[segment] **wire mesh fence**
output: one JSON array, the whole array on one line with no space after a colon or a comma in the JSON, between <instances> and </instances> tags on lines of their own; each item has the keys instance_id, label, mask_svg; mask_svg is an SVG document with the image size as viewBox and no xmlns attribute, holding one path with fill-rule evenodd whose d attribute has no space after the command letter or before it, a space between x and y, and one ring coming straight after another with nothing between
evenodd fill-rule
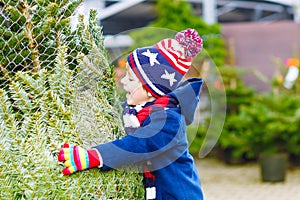
<instances>
[{"instance_id":1,"label":"wire mesh fence","mask_svg":"<svg viewBox=\"0 0 300 200\"><path fill-rule=\"evenodd\" d=\"M113 69L109 62L108 56L103 44L101 29L97 24L96 11L91 11L89 21L86 25L82 16L79 19L79 23L76 30L72 31L70 27L70 17L81 2L80 0L65 0L61 1L53 0L0 0L0 145L0 196L4 199L75 199L136 199L143 198L140 175L122 171L112 171L108 173L101 173L96 169L74 174L68 177L62 176L61 171L63 167L57 161L56 156L63 143L67 142L81 145L88 148L94 145L112 140L122 135L123 131L117 108L119 104L115 88Z\"/></svg>"}]
</instances>

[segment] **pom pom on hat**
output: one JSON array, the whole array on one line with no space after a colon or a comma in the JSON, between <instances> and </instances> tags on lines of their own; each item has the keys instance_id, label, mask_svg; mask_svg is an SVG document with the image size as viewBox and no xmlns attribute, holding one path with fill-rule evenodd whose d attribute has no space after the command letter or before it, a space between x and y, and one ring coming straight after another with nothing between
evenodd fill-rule
<instances>
[{"instance_id":1,"label":"pom pom on hat","mask_svg":"<svg viewBox=\"0 0 300 200\"><path fill-rule=\"evenodd\" d=\"M129 65L142 83L144 88L155 97L163 96L176 89L178 84L181 80L192 64L192 60L203 49L203 41L195 29L186 29L176 34L175 39L167 38L160 41L152 46L135 49L133 52L128 55L127 60Z\"/></svg>"},{"instance_id":2,"label":"pom pom on hat","mask_svg":"<svg viewBox=\"0 0 300 200\"><path fill-rule=\"evenodd\" d=\"M196 56L201 51L203 47L203 43L202 39L198 34L196 30L192 29L188 29L177 33L175 37L175 38L179 43L185 50L185 56L188 58L192 58Z\"/></svg>"}]
</instances>

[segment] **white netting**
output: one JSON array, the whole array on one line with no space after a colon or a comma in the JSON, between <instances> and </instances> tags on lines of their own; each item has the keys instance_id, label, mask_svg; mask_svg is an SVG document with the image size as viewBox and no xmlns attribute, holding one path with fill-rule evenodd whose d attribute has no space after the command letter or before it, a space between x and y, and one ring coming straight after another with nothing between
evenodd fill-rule
<instances>
[{"instance_id":1,"label":"white netting","mask_svg":"<svg viewBox=\"0 0 300 200\"><path fill-rule=\"evenodd\" d=\"M112 140L123 133L120 119L116 108L119 103L116 96L113 75L113 69L108 60L103 44L101 30L96 21L96 13L92 10L88 25L84 25L82 16L77 30L71 31L69 18L82 1L78 0L49 1L45 0L0 0L0 128L0 196L4 199L89 199L93 198L102 199L131 199L142 198L141 180L139 176L122 172L100 173L97 169L75 174L65 178L61 174L62 166L57 161L56 156L63 142L78 144L88 148L94 145Z\"/></svg>"}]
</instances>

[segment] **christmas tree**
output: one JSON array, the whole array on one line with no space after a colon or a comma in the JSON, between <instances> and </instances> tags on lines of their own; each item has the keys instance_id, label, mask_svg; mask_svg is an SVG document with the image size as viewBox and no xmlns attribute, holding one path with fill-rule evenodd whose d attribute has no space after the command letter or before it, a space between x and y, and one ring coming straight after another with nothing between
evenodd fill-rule
<instances>
[{"instance_id":1,"label":"christmas tree","mask_svg":"<svg viewBox=\"0 0 300 200\"><path fill-rule=\"evenodd\" d=\"M71 5L78 5L78 1L1 1L1 36L7 31L12 35L8 38L1 37L1 41L6 44L1 46L1 71L0 108L0 196L5 199L143 199L143 193L141 177L137 174L123 170L113 170L102 174L98 169L88 170L64 177L61 172L63 165L56 160L58 152L64 142L76 144L86 148L118 138L124 134L118 108L119 103L115 88L113 69L109 62L108 55L104 47L101 29L97 24L95 11L91 11L89 22L86 26L81 15L77 31L71 34L68 18L76 8L69 9ZM32 35L34 43L32 47L28 34L28 29L34 32L45 25L46 21L35 18L34 12L49 11L50 8L53 19L58 19L50 29L48 33L44 29L42 39L38 38L41 32ZM26 6L31 6L30 13L31 17L13 22L12 15L10 10L27 9ZM23 30L17 30L30 25L30 29L24 28L24 35L19 37L16 44L9 43L10 38L16 38ZM53 28L58 26L60 23L64 33L57 35ZM76 50L70 48L76 43ZM17 55L10 57L11 53L7 52L13 52ZM45 13L40 16L50 16ZM66 23L62 24L63 19Z\"/></svg>"}]
</instances>

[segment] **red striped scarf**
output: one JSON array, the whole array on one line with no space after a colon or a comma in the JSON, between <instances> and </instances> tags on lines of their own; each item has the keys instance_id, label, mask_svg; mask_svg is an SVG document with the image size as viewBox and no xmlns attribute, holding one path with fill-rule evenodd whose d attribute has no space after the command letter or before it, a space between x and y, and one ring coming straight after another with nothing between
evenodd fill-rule
<instances>
[{"instance_id":1,"label":"red striped scarf","mask_svg":"<svg viewBox=\"0 0 300 200\"><path fill-rule=\"evenodd\" d=\"M166 95L156 99L155 101L146 103L145 105L141 106L131 106L125 105L123 113L123 118L125 126L125 129L128 134L133 132L142 125L144 121L148 118L151 113L156 111L158 110L165 109L174 108L178 106L178 102L177 99L171 96L167 95ZM146 191L146 199L148 200L155 199L156 197L155 179L155 175L148 168L151 162L147 162L147 163L144 167L144 174L143 172L144 179L144 183Z\"/></svg>"}]
</instances>

